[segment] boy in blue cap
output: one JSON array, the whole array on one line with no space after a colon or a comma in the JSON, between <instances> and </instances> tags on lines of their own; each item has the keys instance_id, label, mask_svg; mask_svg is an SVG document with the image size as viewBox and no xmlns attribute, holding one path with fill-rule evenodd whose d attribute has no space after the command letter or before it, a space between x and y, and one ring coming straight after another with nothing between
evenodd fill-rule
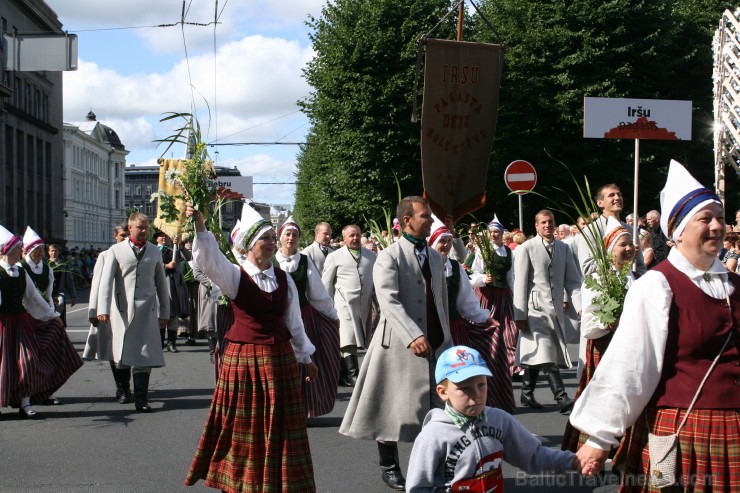
<instances>
[{"instance_id":1,"label":"boy in blue cap","mask_svg":"<svg viewBox=\"0 0 740 493\"><path fill-rule=\"evenodd\" d=\"M547 448L508 413L502 410L485 406L487 388L486 377L492 375L477 350L464 346L455 346L442 353L436 365L435 377L437 393L446 404L444 409L433 409L426 415L422 430L415 441L411 454L406 485L406 492L454 492L463 491L472 493L494 491L503 492L504 484L501 463L505 461L530 473L545 472L561 472L572 469L580 470L580 464L572 452Z\"/></svg>"}]
</instances>

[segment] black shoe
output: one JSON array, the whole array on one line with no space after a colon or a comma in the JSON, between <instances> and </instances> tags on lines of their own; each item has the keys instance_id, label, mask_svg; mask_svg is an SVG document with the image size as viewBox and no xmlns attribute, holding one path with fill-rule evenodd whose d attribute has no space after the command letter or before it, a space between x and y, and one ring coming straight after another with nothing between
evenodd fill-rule
<instances>
[{"instance_id":1,"label":"black shoe","mask_svg":"<svg viewBox=\"0 0 740 493\"><path fill-rule=\"evenodd\" d=\"M527 395L523 392L520 399L521 404L526 407L530 407L534 409L542 409L543 407L535 398L533 395Z\"/></svg>"},{"instance_id":2,"label":"black shoe","mask_svg":"<svg viewBox=\"0 0 740 493\"><path fill-rule=\"evenodd\" d=\"M400 470L396 469L391 470L384 470L382 473L382 478L384 483L390 488L394 490L401 491L405 491L405 479L402 474Z\"/></svg>"},{"instance_id":3,"label":"black shoe","mask_svg":"<svg viewBox=\"0 0 740 493\"><path fill-rule=\"evenodd\" d=\"M530 407L534 409L540 409L544 407L534 398L534 391L536 387L537 377L539 372L539 368L525 368L522 377L522 382L520 403L526 407Z\"/></svg>"},{"instance_id":4,"label":"black shoe","mask_svg":"<svg viewBox=\"0 0 740 493\"><path fill-rule=\"evenodd\" d=\"M33 408L30 404L29 404L19 408L19 414L23 417L29 419L35 419L38 415L38 414Z\"/></svg>"},{"instance_id":5,"label":"black shoe","mask_svg":"<svg viewBox=\"0 0 740 493\"><path fill-rule=\"evenodd\" d=\"M148 413L152 411L152 408L148 405L147 398L149 381L150 377L149 373L134 373L133 375L135 407L137 411L144 413Z\"/></svg>"},{"instance_id":6,"label":"black shoe","mask_svg":"<svg viewBox=\"0 0 740 493\"><path fill-rule=\"evenodd\" d=\"M196 340L192 338L188 338L185 342L185 345L190 346L196 346L197 344Z\"/></svg>"},{"instance_id":7,"label":"black shoe","mask_svg":"<svg viewBox=\"0 0 740 493\"><path fill-rule=\"evenodd\" d=\"M171 342L168 342L166 345L166 350L170 352L175 353L179 352L175 344Z\"/></svg>"},{"instance_id":8,"label":"black shoe","mask_svg":"<svg viewBox=\"0 0 740 493\"><path fill-rule=\"evenodd\" d=\"M122 389L121 388L120 395L117 399L118 403L123 404L131 403L133 398L131 392L130 387L126 387ZM118 391L117 394L118 396Z\"/></svg>"},{"instance_id":9,"label":"black shoe","mask_svg":"<svg viewBox=\"0 0 740 493\"><path fill-rule=\"evenodd\" d=\"M354 387L356 382L349 370L347 364L351 357L352 356L348 356L340 359L340 367L339 386L350 387Z\"/></svg>"},{"instance_id":10,"label":"black shoe","mask_svg":"<svg viewBox=\"0 0 740 493\"><path fill-rule=\"evenodd\" d=\"M45 399L44 399L42 403L44 405L50 406L61 405L62 403L58 398L54 397L50 397Z\"/></svg>"},{"instance_id":11,"label":"black shoe","mask_svg":"<svg viewBox=\"0 0 740 493\"><path fill-rule=\"evenodd\" d=\"M151 412L152 408L148 405L147 401L145 400L136 399L135 403L135 407L138 412L147 413Z\"/></svg>"},{"instance_id":12,"label":"black shoe","mask_svg":"<svg viewBox=\"0 0 740 493\"><path fill-rule=\"evenodd\" d=\"M565 390L565 387L559 371L556 369L551 371L547 375L547 379L555 399L558 404L559 412L564 415L569 415L571 412L574 405L574 400L570 399Z\"/></svg>"}]
</instances>

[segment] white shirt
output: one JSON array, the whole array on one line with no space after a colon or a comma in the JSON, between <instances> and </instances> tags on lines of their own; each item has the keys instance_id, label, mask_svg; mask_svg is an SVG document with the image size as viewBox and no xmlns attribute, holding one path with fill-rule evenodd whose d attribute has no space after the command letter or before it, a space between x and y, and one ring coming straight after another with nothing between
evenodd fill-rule
<instances>
[{"instance_id":1,"label":"white shirt","mask_svg":"<svg viewBox=\"0 0 740 493\"><path fill-rule=\"evenodd\" d=\"M12 266L3 260L0 260L0 268L5 269L9 276L15 278L22 274L26 277L26 286L22 303L31 316L41 321L47 321L59 316L59 315L48 303L41 295L28 275L20 265ZM2 305L2 298L0 293L0 305Z\"/></svg>"},{"instance_id":2,"label":"white shirt","mask_svg":"<svg viewBox=\"0 0 740 493\"><path fill-rule=\"evenodd\" d=\"M458 263L460 279L460 284L456 300L454 300L458 313L465 318L475 323L484 323L488 321L490 317L490 311L482 308L478 299L473 292L471 285L467 280L467 275L463 269L462 264ZM448 258L445 263L445 273L446 277L452 276L452 264Z\"/></svg>"},{"instance_id":3,"label":"white shirt","mask_svg":"<svg viewBox=\"0 0 740 493\"><path fill-rule=\"evenodd\" d=\"M485 280L486 276L482 257L478 249L476 252L471 268L472 274L470 278L470 282L473 287L483 287L486 285ZM506 275L506 282L509 288L513 288L514 279L513 256L515 251L511 251L511 259L512 263L510 268ZM500 257L506 257L506 249L504 245L498 246L494 245L494 253Z\"/></svg>"},{"instance_id":4,"label":"white shirt","mask_svg":"<svg viewBox=\"0 0 740 493\"><path fill-rule=\"evenodd\" d=\"M652 269L635 282L627 293L623 313L617 330L591 381L575 404L570 420L573 426L589 435L588 445L605 450L618 444L617 437L622 436L627 428L634 424L652 397L660 380L668 331L669 312L672 300L672 291L664 275ZM668 260L706 294L717 299L723 299L734 291L728 280L727 271L717 258L707 272L712 274L708 282L703 277L704 273L693 266L675 247L669 252Z\"/></svg>"},{"instance_id":5,"label":"white shirt","mask_svg":"<svg viewBox=\"0 0 740 493\"><path fill-rule=\"evenodd\" d=\"M278 286L273 266L263 271L246 259L241 267L230 262L219 250L218 245L212 233L208 232L198 232L195 237L192 247L194 261L213 283L220 288L224 295L232 299L236 297L239 287L242 269L250 276L261 290L268 293L274 292ZM297 289L291 277L286 275L288 284L287 303L284 321L292 336L290 341L296 354L297 360L302 363L311 363L310 355L315 352L315 348L306 335L300 313Z\"/></svg>"},{"instance_id":6,"label":"white shirt","mask_svg":"<svg viewBox=\"0 0 740 493\"><path fill-rule=\"evenodd\" d=\"M275 256L279 263L282 270L289 274L296 271L302 256L305 256L308 264L307 269L307 274L308 280L306 288L306 296L310 304L318 311L323 314L331 320L338 320L338 316L332 300L322 282L321 278L315 265L309 257L297 252L291 256L285 256L278 250Z\"/></svg>"}]
</instances>

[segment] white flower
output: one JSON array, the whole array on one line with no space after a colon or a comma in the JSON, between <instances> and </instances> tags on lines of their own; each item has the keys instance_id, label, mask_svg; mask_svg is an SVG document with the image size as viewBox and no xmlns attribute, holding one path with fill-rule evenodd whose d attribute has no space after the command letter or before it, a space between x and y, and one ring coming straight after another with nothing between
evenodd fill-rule
<instances>
[{"instance_id":1,"label":"white flower","mask_svg":"<svg viewBox=\"0 0 740 493\"><path fill-rule=\"evenodd\" d=\"M174 169L170 169L165 172L165 180L172 185L176 186L180 185L180 179L181 171Z\"/></svg>"}]
</instances>

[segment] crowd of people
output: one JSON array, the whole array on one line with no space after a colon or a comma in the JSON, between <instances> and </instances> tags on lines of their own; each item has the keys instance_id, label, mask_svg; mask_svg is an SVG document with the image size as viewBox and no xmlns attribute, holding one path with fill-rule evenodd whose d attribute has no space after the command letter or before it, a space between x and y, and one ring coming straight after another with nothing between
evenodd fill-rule
<instances>
[{"instance_id":1,"label":"crowd of people","mask_svg":"<svg viewBox=\"0 0 740 493\"><path fill-rule=\"evenodd\" d=\"M246 203L225 253L196 210L189 205L185 214L195 223L195 237L185 242L159 231L151 237L148 217L138 212L114 229L114 245L98 255L90 277L89 334L83 357L110 362L118 403L134 403L137 412L151 412L147 390L152 369L165 366L163 351L177 352L178 336L191 345L199 336L208 338L216 379L210 410L186 481L226 491L316 491L306 420L333 410L339 385L353 390L338 433L377 442L381 480L398 491L488 491L503 486L502 460L530 472L575 470L588 475L600 473L608 457L621 477L621 491L656 491L665 484L680 492L740 491L740 371L738 361L738 236L726 226L721 201L673 161L660 207L642 218L622 217L624 202L619 186L606 183L594 193L599 212L558 227L555 214L546 208L534 215L534 236L506 227L496 215L488 224L456 229L450 217L436 218L426 200L415 195L400 200L392 229L375 237L354 224L344 225L337 240L329 223L315 224L313 241L301 248L304 232L292 216L277 231ZM0 332L2 336L0 406L16 406L26 418L38 415L34 405L59 403L53 394L82 363L68 340L60 314L65 296L75 303L74 283L62 279L57 245L49 245L50 263L43 262L43 241L29 228L22 240L0 227ZM517 421L513 382L520 382L519 403L529 408L545 408L534 396L541 375L552 393L554 411L569 416L560 451L545 447ZM656 457L652 436L673 437L673 470ZM605 279L617 279L617 316L605 323ZM573 398L567 394L561 372L577 367L580 380ZM415 442L406 475L401 470L397 442ZM568 344L579 345L578 362L571 355ZM27 345L39 350L26 358Z\"/></svg>"}]
</instances>

